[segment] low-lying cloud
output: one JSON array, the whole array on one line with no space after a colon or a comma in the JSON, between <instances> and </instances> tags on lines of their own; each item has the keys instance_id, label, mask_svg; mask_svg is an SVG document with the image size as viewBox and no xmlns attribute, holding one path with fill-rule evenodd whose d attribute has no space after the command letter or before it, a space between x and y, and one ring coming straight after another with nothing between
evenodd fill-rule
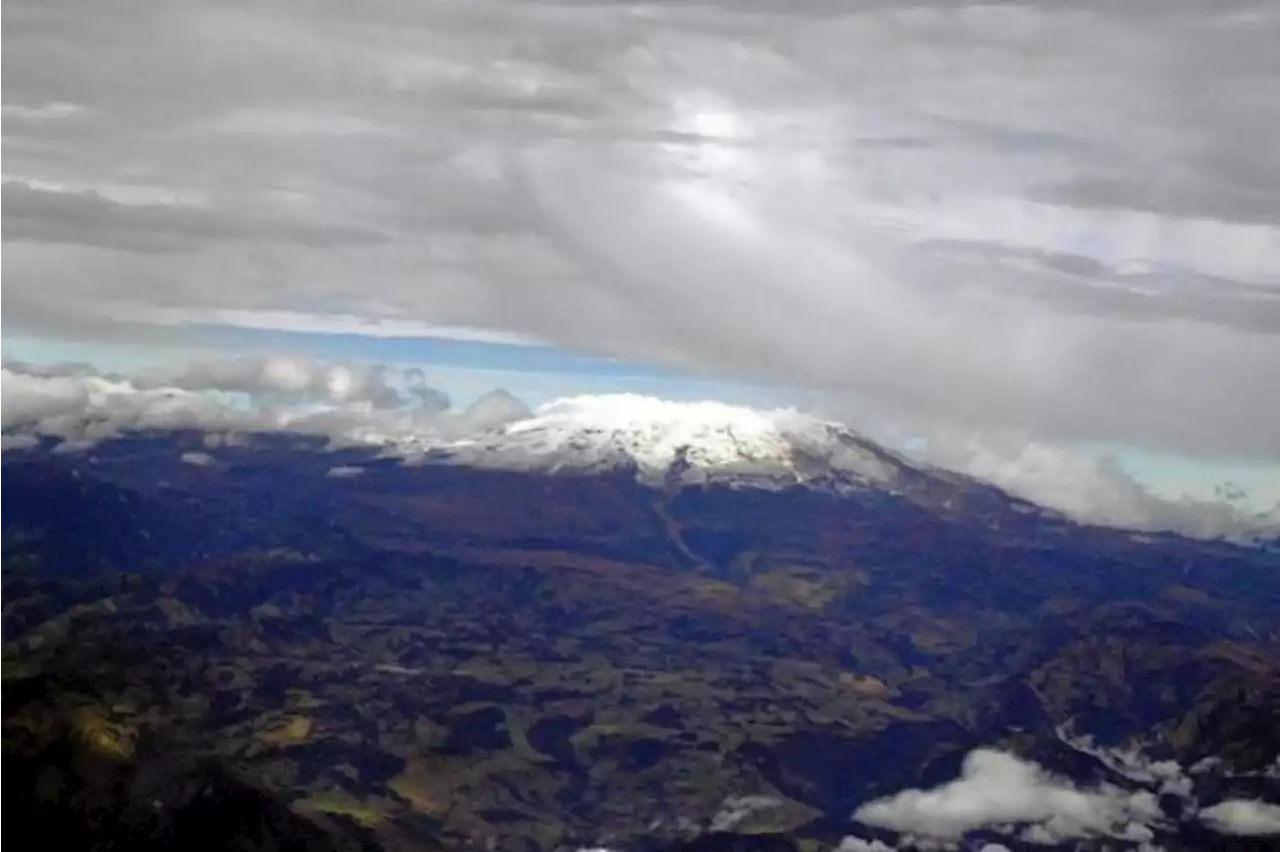
<instances>
[{"instance_id":1,"label":"low-lying cloud","mask_svg":"<svg viewBox=\"0 0 1280 852\"><path fill-rule=\"evenodd\" d=\"M347 365L287 356L260 356L198 361L167 367L155 367L143 370L131 377L133 383L142 390L173 388L189 391L214 391L249 394L260 400L288 402L324 401L339 404L366 404L375 408L392 408L401 406L405 401L398 390L388 383L386 368L375 365Z\"/></svg>"},{"instance_id":2,"label":"low-lying cloud","mask_svg":"<svg viewBox=\"0 0 1280 852\"><path fill-rule=\"evenodd\" d=\"M1280 805L1254 800L1233 800L1224 801L1200 812L1200 819L1216 831L1221 833L1242 836L1259 836L1280 835Z\"/></svg>"},{"instance_id":3,"label":"low-lying cloud","mask_svg":"<svg viewBox=\"0 0 1280 852\"><path fill-rule=\"evenodd\" d=\"M850 837L841 848L852 850L969 849L975 832L1032 845L1082 844L1071 848L1162 849L1161 840L1175 838L1194 823L1220 834L1250 837L1280 835L1280 805L1258 799L1226 798L1207 806L1201 800L1202 790L1220 790L1223 780L1242 776L1221 772L1220 761L1207 760L1187 768L1172 760L1153 760L1136 747L1121 749L1099 747L1088 737L1078 737L1061 728L1057 733L1065 745L1097 760L1110 774L1110 780L1086 785L1054 773L1034 761L997 749L979 748L966 755L958 778L931 789L911 789L863 804L851 816L856 822L897 835L896 843ZM1218 773L1215 785L1199 786L1208 773ZM1280 779L1271 770L1247 775Z\"/></svg>"},{"instance_id":4,"label":"low-lying cloud","mask_svg":"<svg viewBox=\"0 0 1280 852\"><path fill-rule=\"evenodd\" d=\"M137 429L194 429L210 432L206 442L211 450L236 439L236 434L259 431L286 431L327 436L336 444L382 444L413 437L439 441L452 440L529 416L529 408L502 389L493 389L459 410L448 406L448 397L425 386L419 376L401 377L393 384L391 372L381 365L347 364L288 356L268 356L186 362L124 374L98 374L82 365L32 367L23 363L7 362L3 372L3 427L30 435L59 437L71 448L86 448L94 442Z\"/></svg>"},{"instance_id":5,"label":"low-lying cloud","mask_svg":"<svg viewBox=\"0 0 1280 852\"><path fill-rule=\"evenodd\" d=\"M1153 835L1148 825L1164 822L1156 795L1146 790L1133 792L1105 785L1092 789L1082 788L1066 779L1051 774L1038 765L1009 753L979 748L965 758L960 778L931 790L907 790L885 799L864 804L854 814L854 819L865 824L900 832L956 842L974 830L1000 825L1019 825L1018 837L1051 845L1073 839L1106 838L1149 840Z\"/></svg>"},{"instance_id":6,"label":"low-lying cloud","mask_svg":"<svg viewBox=\"0 0 1280 852\"><path fill-rule=\"evenodd\" d=\"M161 314L170 339L187 323L292 311L507 331L596 352L845 393L952 429L1021 431L1044 443L1099 441L1185 452L1280 458L1280 178L1271 141L1280 135L1280 12L1265 0L1151 3L725 3L669 4L379 0L346 6L301 0L167 9L14 0L6 8L4 269L7 326L80 337L136 337Z\"/></svg>"},{"instance_id":7,"label":"low-lying cloud","mask_svg":"<svg viewBox=\"0 0 1280 852\"><path fill-rule=\"evenodd\" d=\"M1091 454L1035 440L1027 436L1000 436L971 432L951 432L935 429L918 455L933 464L980 478L1034 503L1054 508L1081 522L1149 530L1176 530L1193 536L1210 537L1237 524L1242 517L1250 517L1258 529L1280 529L1280 496L1268 507L1264 499L1251 505L1228 483L1221 483L1217 497L1185 495L1153 499L1153 493L1108 454Z\"/></svg>"}]
</instances>

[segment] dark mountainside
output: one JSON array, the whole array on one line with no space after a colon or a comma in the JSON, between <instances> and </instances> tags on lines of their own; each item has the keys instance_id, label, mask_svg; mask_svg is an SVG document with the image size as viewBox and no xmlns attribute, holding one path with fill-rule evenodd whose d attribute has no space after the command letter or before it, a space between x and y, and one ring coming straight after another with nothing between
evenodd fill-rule
<instances>
[{"instance_id":1,"label":"dark mountainside","mask_svg":"<svg viewBox=\"0 0 1280 852\"><path fill-rule=\"evenodd\" d=\"M1276 780L1256 775L1280 754L1280 558L1274 551L1076 526L960 478L915 478L903 492L640 486L627 469L585 477L433 466L407 467L360 450L321 452L315 441L281 435L218 451L214 465L183 464L178 455L204 446L196 433L117 438L83 454L4 453L4 801L10 821L66 848L421 849L568 849L606 844L625 849L776 850L832 848L850 830L849 813L866 799L951 779L970 748L1001 745L1082 781L1108 778L1105 766L1064 746L1053 729L1070 720L1108 745L1136 738L1184 764L1215 756L1235 773L1205 776L1214 796L1279 797ZM1266 838L1234 838L1192 829L1159 839L1165 849L1269 849ZM781 803L721 832L709 829L726 796L770 796ZM353 463L366 469L354 478L327 478L329 468Z\"/></svg>"}]
</instances>

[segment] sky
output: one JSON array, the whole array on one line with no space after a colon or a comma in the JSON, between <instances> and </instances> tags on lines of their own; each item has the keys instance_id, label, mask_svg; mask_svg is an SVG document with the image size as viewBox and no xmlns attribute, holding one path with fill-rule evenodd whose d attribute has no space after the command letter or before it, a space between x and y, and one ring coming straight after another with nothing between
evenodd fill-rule
<instances>
[{"instance_id":1,"label":"sky","mask_svg":"<svg viewBox=\"0 0 1280 852\"><path fill-rule=\"evenodd\" d=\"M812 407L947 453L957 465L993 475L1058 475L1064 489L1080 487L1060 458L1113 459L1161 493L1205 493L1231 479L1264 506L1280 498L1280 168L1271 139L1280 138L1280 9L1274 2L1173 0L1102 3L827 2L641 3L472 0L151 4L12 1L3 6L3 340L6 359L94 361L104 368L287 349L328 357L431 367L430 380L460 400L499 384L532 404L564 394L614 391Z\"/></svg>"}]
</instances>

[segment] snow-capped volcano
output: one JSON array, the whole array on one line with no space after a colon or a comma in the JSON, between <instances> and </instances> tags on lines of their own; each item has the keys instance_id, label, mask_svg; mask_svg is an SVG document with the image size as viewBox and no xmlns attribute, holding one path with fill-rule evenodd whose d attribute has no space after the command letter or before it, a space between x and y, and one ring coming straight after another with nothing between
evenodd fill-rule
<instances>
[{"instance_id":1,"label":"snow-capped volcano","mask_svg":"<svg viewBox=\"0 0 1280 852\"><path fill-rule=\"evenodd\" d=\"M689 483L714 478L746 479L758 483L788 484L816 479L891 487L907 463L843 427L786 409L761 410L713 402L677 402L630 394L569 397L543 405L530 417L512 422L483 435L452 443L439 449L452 460L485 466L558 470L598 470L633 466L643 482Z\"/></svg>"}]
</instances>

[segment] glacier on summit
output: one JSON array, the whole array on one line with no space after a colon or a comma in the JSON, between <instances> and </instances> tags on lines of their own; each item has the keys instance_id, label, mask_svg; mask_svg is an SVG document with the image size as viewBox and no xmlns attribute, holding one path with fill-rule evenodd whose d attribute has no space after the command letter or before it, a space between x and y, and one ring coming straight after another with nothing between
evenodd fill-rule
<instances>
[{"instance_id":1,"label":"glacier on summit","mask_svg":"<svg viewBox=\"0 0 1280 852\"><path fill-rule=\"evenodd\" d=\"M582 473L632 469L641 483L671 488L714 482L742 487L783 488L799 485L843 493L873 490L898 494L945 511L976 500L1023 513L1049 514L1083 523L1153 532L1174 531L1200 538L1224 537L1238 541L1271 541L1280 533L1280 506L1258 511L1217 502L1161 499L1110 463L1084 464L1065 453L1034 445L1029 465L1024 458L1006 455L998 465L990 453L979 457L980 462L957 465L893 451L842 424L788 408L760 409L709 401L683 402L629 394L566 397L543 405L527 417L457 439L429 443L416 438L388 452L413 459L517 470Z\"/></svg>"},{"instance_id":2,"label":"glacier on summit","mask_svg":"<svg viewBox=\"0 0 1280 852\"><path fill-rule=\"evenodd\" d=\"M461 463L520 469L595 471L634 466L638 479L649 484L686 484L722 478L761 484L795 484L817 479L836 479L847 485L871 485L892 489L908 462L841 426L789 409L760 410L716 402L677 402L630 394L610 394L559 399L542 406L528 418L516 420L491 431L435 447L433 455Z\"/></svg>"}]
</instances>

